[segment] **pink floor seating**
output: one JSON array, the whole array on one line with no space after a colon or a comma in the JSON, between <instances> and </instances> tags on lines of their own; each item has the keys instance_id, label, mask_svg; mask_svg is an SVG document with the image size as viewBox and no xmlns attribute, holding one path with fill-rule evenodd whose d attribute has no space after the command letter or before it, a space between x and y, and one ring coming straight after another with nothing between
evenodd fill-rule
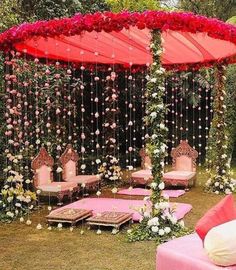
<instances>
[{"instance_id":1,"label":"pink floor seating","mask_svg":"<svg viewBox=\"0 0 236 270\"><path fill-rule=\"evenodd\" d=\"M175 239L161 245L157 248L156 265L156 270L218 270L222 269L227 270L236 270L236 266L224 267L217 266L212 263L208 258L204 250L202 241L197 234L193 234Z\"/></svg>"},{"instance_id":2,"label":"pink floor seating","mask_svg":"<svg viewBox=\"0 0 236 270\"><path fill-rule=\"evenodd\" d=\"M68 183L73 183L79 186L83 184L85 185L86 189L97 189L97 188L99 184L100 180L97 175L78 175L78 163L79 157L77 153L73 148L72 145L68 144L63 154L61 155L60 160L61 165L63 170L62 174L63 180L67 182Z\"/></svg>"},{"instance_id":3,"label":"pink floor seating","mask_svg":"<svg viewBox=\"0 0 236 270\"><path fill-rule=\"evenodd\" d=\"M173 170L164 174L163 177L166 186L183 186L187 188L187 187L191 185L195 185L196 177L196 160L198 156L198 155L197 151L190 146L187 141L183 140L179 145L171 151L171 155L173 160L172 162L172 166Z\"/></svg>"},{"instance_id":4,"label":"pink floor seating","mask_svg":"<svg viewBox=\"0 0 236 270\"><path fill-rule=\"evenodd\" d=\"M134 184L147 185L151 183L153 178L152 176L151 167L151 162L150 158L147 153L145 149L144 148L140 150L141 164L141 170L139 170L131 174L131 179Z\"/></svg>"},{"instance_id":5,"label":"pink floor seating","mask_svg":"<svg viewBox=\"0 0 236 270\"><path fill-rule=\"evenodd\" d=\"M53 173L52 171L54 163L54 159L48 154L47 150L43 147L42 147L39 152L37 156L32 160L32 164L31 165L34 172L34 186L37 190L41 190L43 196L44 195L51 196L55 196L57 197L59 202L63 200L64 196L67 196L71 198L74 192L77 192L78 189L76 184L72 183L64 182L57 182L53 181Z\"/></svg>"}]
</instances>

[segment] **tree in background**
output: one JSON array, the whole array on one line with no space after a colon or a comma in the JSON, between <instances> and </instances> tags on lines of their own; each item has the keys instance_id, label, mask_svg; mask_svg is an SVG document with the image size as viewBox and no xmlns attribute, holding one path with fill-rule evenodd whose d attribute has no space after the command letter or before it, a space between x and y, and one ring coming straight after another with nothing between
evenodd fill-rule
<instances>
[{"instance_id":1,"label":"tree in background","mask_svg":"<svg viewBox=\"0 0 236 270\"><path fill-rule=\"evenodd\" d=\"M115 0L105 0L108 5L110 6L112 11L115 12L119 12L123 10L136 11L155 10L159 9L160 7L160 1L156 0Z\"/></svg>"},{"instance_id":2,"label":"tree in background","mask_svg":"<svg viewBox=\"0 0 236 270\"><path fill-rule=\"evenodd\" d=\"M102 11L107 10L107 4L102 0L89 0L91 1L83 0L41 0L37 1L33 0L19 0L22 12L24 19L33 18L33 20L44 19L48 19L64 17L69 17L77 13L92 13L98 11Z\"/></svg>"},{"instance_id":3,"label":"tree in background","mask_svg":"<svg viewBox=\"0 0 236 270\"><path fill-rule=\"evenodd\" d=\"M236 11L236 0L223 0L225 1L219 0L179 0L177 5L180 9L193 12L194 13L204 15L210 17L216 17L220 19L225 21L229 18L235 15Z\"/></svg>"}]
</instances>

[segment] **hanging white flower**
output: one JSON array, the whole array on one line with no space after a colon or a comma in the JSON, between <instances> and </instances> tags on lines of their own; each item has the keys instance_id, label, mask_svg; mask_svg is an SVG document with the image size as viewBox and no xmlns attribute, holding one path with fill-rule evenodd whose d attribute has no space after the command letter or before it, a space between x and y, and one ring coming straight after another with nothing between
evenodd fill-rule
<instances>
[{"instance_id":1,"label":"hanging white flower","mask_svg":"<svg viewBox=\"0 0 236 270\"><path fill-rule=\"evenodd\" d=\"M82 164L81 167L82 170L85 170L86 169L86 165L84 164Z\"/></svg>"},{"instance_id":2,"label":"hanging white flower","mask_svg":"<svg viewBox=\"0 0 236 270\"><path fill-rule=\"evenodd\" d=\"M56 171L58 173L60 173L64 170L60 167L58 167Z\"/></svg>"},{"instance_id":3,"label":"hanging white flower","mask_svg":"<svg viewBox=\"0 0 236 270\"><path fill-rule=\"evenodd\" d=\"M98 234L96 235L100 235L102 233L100 229L98 229L96 233Z\"/></svg>"},{"instance_id":4,"label":"hanging white flower","mask_svg":"<svg viewBox=\"0 0 236 270\"><path fill-rule=\"evenodd\" d=\"M159 189L162 190L166 187L165 186L164 182L161 182L158 186Z\"/></svg>"},{"instance_id":5,"label":"hanging white flower","mask_svg":"<svg viewBox=\"0 0 236 270\"><path fill-rule=\"evenodd\" d=\"M112 193L115 194L119 191L118 190L115 186L112 190Z\"/></svg>"},{"instance_id":6,"label":"hanging white flower","mask_svg":"<svg viewBox=\"0 0 236 270\"><path fill-rule=\"evenodd\" d=\"M26 226L27 224L28 226L32 224L32 221L28 219L26 222Z\"/></svg>"},{"instance_id":7,"label":"hanging white flower","mask_svg":"<svg viewBox=\"0 0 236 270\"><path fill-rule=\"evenodd\" d=\"M24 222L24 218L22 217L18 220L22 223Z\"/></svg>"},{"instance_id":8,"label":"hanging white flower","mask_svg":"<svg viewBox=\"0 0 236 270\"><path fill-rule=\"evenodd\" d=\"M39 223L36 227L36 229L41 230L42 229L42 225Z\"/></svg>"},{"instance_id":9,"label":"hanging white flower","mask_svg":"<svg viewBox=\"0 0 236 270\"><path fill-rule=\"evenodd\" d=\"M96 159L95 163L96 161L96 164L100 164L101 162L101 160L100 159Z\"/></svg>"},{"instance_id":10,"label":"hanging white flower","mask_svg":"<svg viewBox=\"0 0 236 270\"><path fill-rule=\"evenodd\" d=\"M97 191L96 194L98 197L102 194L101 193L100 191Z\"/></svg>"}]
</instances>

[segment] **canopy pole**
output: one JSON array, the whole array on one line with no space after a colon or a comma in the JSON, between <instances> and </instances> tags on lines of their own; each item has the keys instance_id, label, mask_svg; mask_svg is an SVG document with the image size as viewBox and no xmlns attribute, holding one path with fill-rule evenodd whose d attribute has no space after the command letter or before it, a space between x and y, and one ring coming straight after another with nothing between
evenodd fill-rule
<instances>
[{"instance_id":1,"label":"canopy pole","mask_svg":"<svg viewBox=\"0 0 236 270\"><path fill-rule=\"evenodd\" d=\"M153 63L150 68L150 74L148 79L147 88L147 95L148 99L147 108L147 116L146 118L149 129L149 137L147 140L147 150L150 156L152 163L152 167L153 181L151 184L152 192L151 199L153 211L154 211L154 205L161 200L161 192L164 188L164 182L162 181L164 165L164 160L166 155L167 129L165 125L165 121L166 105L164 104L165 84L165 69L161 65L161 55L163 51L162 47L161 36L161 32L158 30L154 30L152 33L152 38L151 49L153 57Z\"/></svg>"}]
</instances>

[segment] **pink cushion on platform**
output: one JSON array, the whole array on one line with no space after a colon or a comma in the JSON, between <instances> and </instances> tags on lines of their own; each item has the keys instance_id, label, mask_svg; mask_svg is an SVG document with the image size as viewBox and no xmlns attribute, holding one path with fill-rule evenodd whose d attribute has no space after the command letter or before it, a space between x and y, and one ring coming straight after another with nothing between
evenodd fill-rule
<instances>
[{"instance_id":1,"label":"pink cushion on platform","mask_svg":"<svg viewBox=\"0 0 236 270\"><path fill-rule=\"evenodd\" d=\"M51 182L53 183L38 186L37 188L43 191L48 192L58 192L68 190L71 188L74 188L78 185L76 183L60 182Z\"/></svg>"},{"instance_id":2,"label":"pink cushion on platform","mask_svg":"<svg viewBox=\"0 0 236 270\"><path fill-rule=\"evenodd\" d=\"M195 172L187 171L172 171L165 173L163 176L164 179L172 179L185 180L189 180L195 176L196 174Z\"/></svg>"},{"instance_id":3,"label":"pink cushion on platform","mask_svg":"<svg viewBox=\"0 0 236 270\"><path fill-rule=\"evenodd\" d=\"M222 269L229 270L236 270L236 266L226 267L221 267L217 266L210 262L203 248L202 242L200 238L199 238L197 234L192 234L187 236L176 239L168 242L161 245L157 248L156 265L156 270L218 270Z\"/></svg>"},{"instance_id":4,"label":"pink cushion on platform","mask_svg":"<svg viewBox=\"0 0 236 270\"><path fill-rule=\"evenodd\" d=\"M57 211L63 208L72 208L76 209L81 208L89 210L93 210L94 214L103 212L104 211L112 211L121 212L132 213L133 215L133 220L135 221L139 221L141 217L141 216L138 211L141 207L143 207L145 202L142 200L130 200L122 199L102 198L84 198L86 199L79 200L73 203L67 205L61 208L59 208L53 211ZM193 207L189 204L180 203L174 204L171 203L170 205L176 205L176 209L174 214L177 219L182 219L192 208Z\"/></svg>"},{"instance_id":5,"label":"pink cushion on platform","mask_svg":"<svg viewBox=\"0 0 236 270\"><path fill-rule=\"evenodd\" d=\"M132 177L139 177L148 178L152 177L152 173L150 169L143 169L145 170L140 170L131 174Z\"/></svg>"},{"instance_id":6,"label":"pink cushion on platform","mask_svg":"<svg viewBox=\"0 0 236 270\"><path fill-rule=\"evenodd\" d=\"M90 184L95 182L99 182L99 180L97 176L95 175L79 175L71 177L66 181L75 183L80 184Z\"/></svg>"},{"instance_id":7,"label":"pink cushion on platform","mask_svg":"<svg viewBox=\"0 0 236 270\"><path fill-rule=\"evenodd\" d=\"M212 208L198 221L196 226L195 229L198 234L203 241L205 237L208 232L209 231L214 227L232 220L236 219L236 209L235 207L233 195L228 195L222 200Z\"/></svg>"},{"instance_id":8,"label":"pink cushion on platform","mask_svg":"<svg viewBox=\"0 0 236 270\"><path fill-rule=\"evenodd\" d=\"M139 196L149 196L151 195L151 191L150 189L138 188L134 188L130 189L123 189L119 191L118 190L118 194L122 195ZM184 190L163 190L162 195L166 195L170 197L175 197L175 198L180 196L186 193L185 192Z\"/></svg>"}]
</instances>

